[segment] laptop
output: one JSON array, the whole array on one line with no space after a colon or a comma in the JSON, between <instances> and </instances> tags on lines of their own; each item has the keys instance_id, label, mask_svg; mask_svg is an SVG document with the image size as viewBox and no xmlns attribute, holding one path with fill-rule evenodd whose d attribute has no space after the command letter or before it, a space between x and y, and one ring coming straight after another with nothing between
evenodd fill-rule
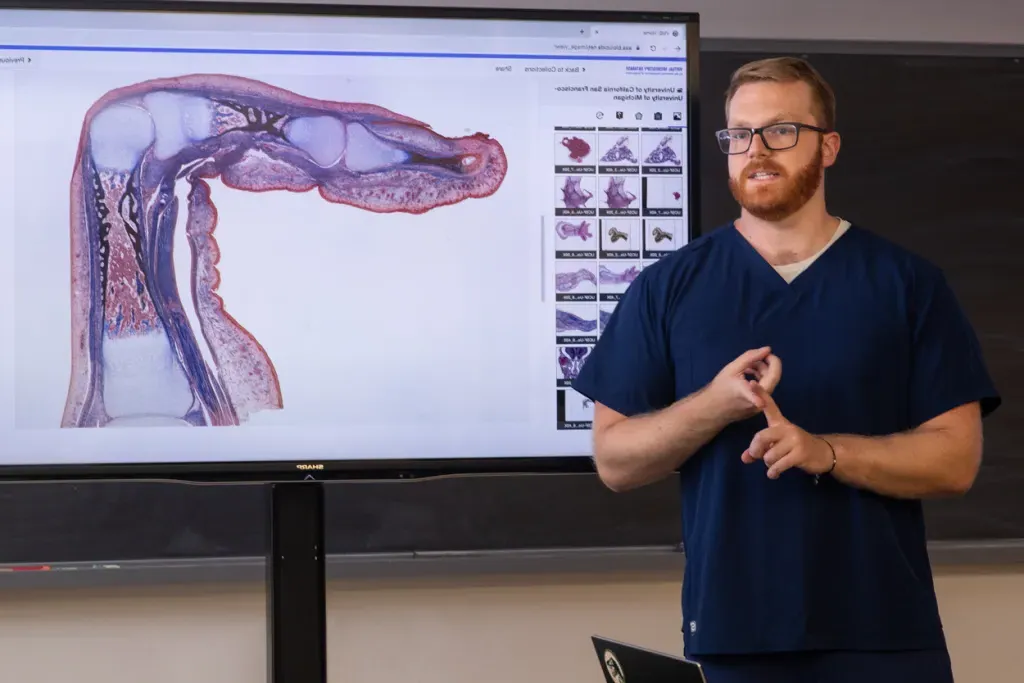
<instances>
[{"instance_id":1,"label":"laptop","mask_svg":"<svg viewBox=\"0 0 1024 683\"><path fill-rule=\"evenodd\" d=\"M602 668L606 683L707 683L700 664L683 658L634 646L594 635L592 640Z\"/></svg>"}]
</instances>

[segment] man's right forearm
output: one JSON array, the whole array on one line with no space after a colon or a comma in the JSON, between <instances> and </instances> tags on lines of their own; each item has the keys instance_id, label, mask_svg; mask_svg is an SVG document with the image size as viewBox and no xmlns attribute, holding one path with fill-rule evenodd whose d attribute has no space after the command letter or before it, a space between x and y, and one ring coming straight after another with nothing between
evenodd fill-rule
<instances>
[{"instance_id":1,"label":"man's right forearm","mask_svg":"<svg viewBox=\"0 0 1024 683\"><path fill-rule=\"evenodd\" d=\"M595 460L600 477L609 488L620 491L636 488L661 479L669 475L705 444L729 424L707 390L701 390L657 412L619 420L595 435Z\"/></svg>"}]
</instances>

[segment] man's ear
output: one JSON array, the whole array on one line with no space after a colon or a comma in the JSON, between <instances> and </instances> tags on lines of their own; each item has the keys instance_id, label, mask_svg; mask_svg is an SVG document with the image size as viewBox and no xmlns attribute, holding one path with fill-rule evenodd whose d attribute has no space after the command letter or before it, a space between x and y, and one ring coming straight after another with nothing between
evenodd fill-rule
<instances>
[{"instance_id":1,"label":"man's ear","mask_svg":"<svg viewBox=\"0 0 1024 683\"><path fill-rule=\"evenodd\" d=\"M833 165L837 159L841 144L841 136L836 132L832 132L823 135L822 146L822 156L823 166L827 168Z\"/></svg>"}]
</instances>

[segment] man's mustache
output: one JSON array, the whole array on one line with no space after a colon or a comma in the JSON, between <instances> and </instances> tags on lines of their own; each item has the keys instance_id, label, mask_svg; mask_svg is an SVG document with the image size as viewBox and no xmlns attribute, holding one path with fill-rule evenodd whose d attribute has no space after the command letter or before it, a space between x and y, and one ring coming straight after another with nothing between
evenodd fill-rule
<instances>
[{"instance_id":1,"label":"man's mustache","mask_svg":"<svg viewBox=\"0 0 1024 683\"><path fill-rule=\"evenodd\" d=\"M759 172L765 172L774 173L784 178L786 174L783 168L771 161L756 161L747 165L742 172L741 177L748 178Z\"/></svg>"}]
</instances>

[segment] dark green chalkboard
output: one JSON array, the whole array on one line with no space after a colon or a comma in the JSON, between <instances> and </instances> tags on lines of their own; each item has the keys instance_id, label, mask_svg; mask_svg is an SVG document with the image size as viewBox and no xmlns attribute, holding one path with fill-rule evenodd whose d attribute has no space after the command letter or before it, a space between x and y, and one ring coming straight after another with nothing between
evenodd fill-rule
<instances>
[{"instance_id":1,"label":"dark green chalkboard","mask_svg":"<svg viewBox=\"0 0 1024 683\"><path fill-rule=\"evenodd\" d=\"M843 53L827 46L808 55L835 87L844 142L839 163L827 176L831 210L917 250L944 267L978 331L991 370L1004 396L1004 407L988 422L985 463L975 489L964 499L928 503L930 538L967 541L1024 537L1024 385L1016 380L1024 375L1024 194L1024 138L1018 124L1024 105L1024 65L1019 58ZM590 475L467 478L412 483L337 485L327 487L329 553L446 550L614 547L676 544L679 539L678 500L673 480L627 494L610 494ZM232 557L264 554L265 493L257 487L211 487L140 483L0 486L0 563ZM702 223L709 228L731 219L736 210L725 184L725 164L711 136L722 123L722 98L731 70L762 52L706 51L701 55Z\"/></svg>"}]
</instances>

